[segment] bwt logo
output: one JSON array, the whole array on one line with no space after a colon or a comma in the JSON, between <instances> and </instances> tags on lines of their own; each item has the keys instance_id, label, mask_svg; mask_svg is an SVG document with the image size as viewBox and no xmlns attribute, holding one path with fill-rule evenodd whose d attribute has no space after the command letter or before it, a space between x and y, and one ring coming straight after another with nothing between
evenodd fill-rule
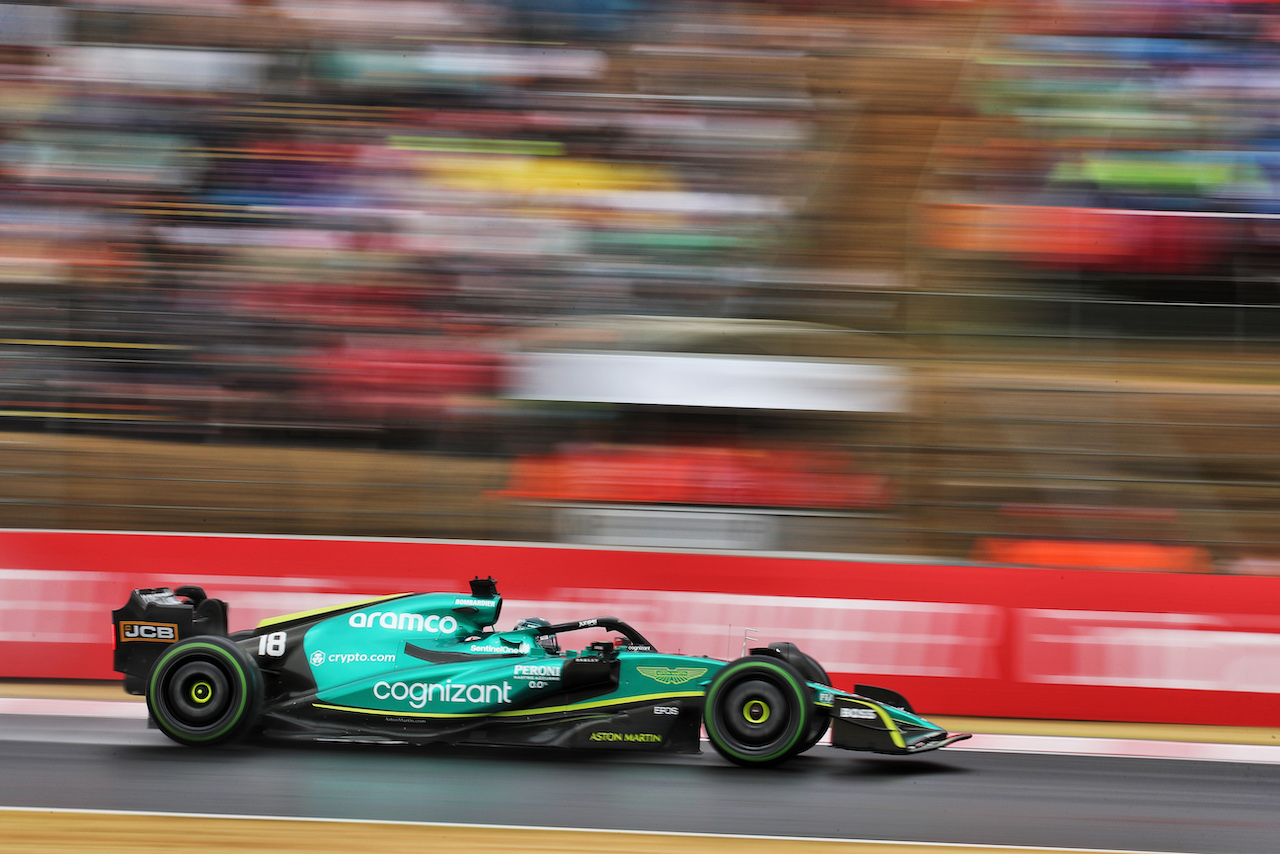
<instances>
[{"instance_id":1,"label":"bwt logo","mask_svg":"<svg viewBox=\"0 0 1280 854\"><path fill-rule=\"evenodd\" d=\"M170 623L156 623L129 621L122 621L119 625L120 641L144 641L170 643L177 639L177 625Z\"/></svg>"}]
</instances>

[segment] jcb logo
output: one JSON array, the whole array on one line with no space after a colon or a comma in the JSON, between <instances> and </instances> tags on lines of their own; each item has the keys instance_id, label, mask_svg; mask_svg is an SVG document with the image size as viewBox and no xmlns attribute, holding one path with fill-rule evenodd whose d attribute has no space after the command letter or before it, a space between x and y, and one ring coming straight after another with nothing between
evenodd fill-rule
<instances>
[{"instance_id":1,"label":"jcb logo","mask_svg":"<svg viewBox=\"0 0 1280 854\"><path fill-rule=\"evenodd\" d=\"M169 623L153 623L129 621L122 621L119 625L121 641L147 641L169 643L177 639L177 625Z\"/></svg>"}]
</instances>

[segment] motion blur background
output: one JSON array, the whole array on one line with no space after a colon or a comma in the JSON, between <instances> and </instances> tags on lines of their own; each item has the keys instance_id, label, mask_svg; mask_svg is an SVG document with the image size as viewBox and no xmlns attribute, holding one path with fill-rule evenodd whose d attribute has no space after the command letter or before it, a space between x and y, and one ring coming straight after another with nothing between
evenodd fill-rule
<instances>
[{"instance_id":1,"label":"motion blur background","mask_svg":"<svg viewBox=\"0 0 1280 854\"><path fill-rule=\"evenodd\" d=\"M908 555L1014 564L1280 574L1280 372L1280 3L1207 0L893 0L889 2L601 0L82 0L0 8L0 526L432 537Z\"/></svg>"}]
</instances>

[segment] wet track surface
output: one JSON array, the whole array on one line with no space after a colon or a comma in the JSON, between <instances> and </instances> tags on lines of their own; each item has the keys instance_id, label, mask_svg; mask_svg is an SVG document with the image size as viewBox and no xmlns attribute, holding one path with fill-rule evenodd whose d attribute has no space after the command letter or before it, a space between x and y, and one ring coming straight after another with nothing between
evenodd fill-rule
<instances>
[{"instance_id":1,"label":"wet track surface","mask_svg":"<svg viewBox=\"0 0 1280 854\"><path fill-rule=\"evenodd\" d=\"M1275 854L1280 836L1280 765L1022 754L948 750L913 758L877 757L820 747L777 770L748 770L729 765L709 751L698 757L473 749L264 744L204 751L181 748L135 720L48 718L0 715L0 806L287 816L967 843L1229 854Z\"/></svg>"}]
</instances>

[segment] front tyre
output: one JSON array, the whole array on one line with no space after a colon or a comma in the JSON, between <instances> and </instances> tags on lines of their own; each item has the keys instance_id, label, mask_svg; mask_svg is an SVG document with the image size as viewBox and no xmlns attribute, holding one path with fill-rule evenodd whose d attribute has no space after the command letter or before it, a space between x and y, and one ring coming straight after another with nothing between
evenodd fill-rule
<instances>
[{"instance_id":1,"label":"front tyre","mask_svg":"<svg viewBox=\"0 0 1280 854\"><path fill-rule=\"evenodd\" d=\"M794 643L786 642L769 643L768 648L789 664L808 682L830 687L833 681L818 661L800 650ZM809 729L796 752L803 753L818 743L826 733L830 725L830 719L824 708L815 708Z\"/></svg>"},{"instance_id":2,"label":"front tyre","mask_svg":"<svg viewBox=\"0 0 1280 854\"><path fill-rule=\"evenodd\" d=\"M189 746L212 746L230 741L242 735L256 722L261 708L263 689L261 673L249 655L229 639L218 636L200 636L174 643L157 659L147 679L145 695L149 711L158 728L174 741Z\"/></svg>"},{"instance_id":3,"label":"front tyre","mask_svg":"<svg viewBox=\"0 0 1280 854\"><path fill-rule=\"evenodd\" d=\"M788 663L769 656L754 655L738 659L725 666L713 680L706 693L704 723L709 741L719 754L730 761L743 766L770 766L783 762L805 746L806 735L810 732L812 713L809 691L804 679Z\"/></svg>"}]
</instances>

